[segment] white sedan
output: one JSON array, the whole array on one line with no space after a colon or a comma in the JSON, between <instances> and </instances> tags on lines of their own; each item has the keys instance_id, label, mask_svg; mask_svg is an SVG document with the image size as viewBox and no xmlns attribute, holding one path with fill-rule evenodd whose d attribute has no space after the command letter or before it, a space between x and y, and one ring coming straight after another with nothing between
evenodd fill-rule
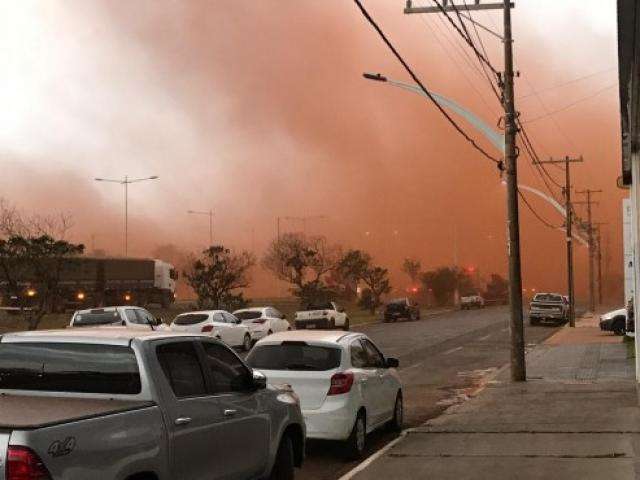
<instances>
[{"instance_id":1,"label":"white sedan","mask_svg":"<svg viewBox=\"0 0 640 480\"><path fill-rule=\"evenodd\" d=\"M202 333L206 333L222 341L232 347L240 347L245 351L250 350L252 343L251 335L247 326L242 323L239 319L227 311L221 310L211 310L209 311L197 311L184 313L176 316L171 324L170 329L177 332Z\"/></svg>"},{"instance_id":2,"label":"white sedan","mask_svg":"<svg viewBox=\"0 0 640 480\"><path fill-rule=\"evenodd\" d=\"M307 438L344 441L348 458L360 458L364 453L367 433L386 425L398 431L402 428L403 416L402 386L397 371L398 359L386 358L366 335L359 333L349 333L338 331L310 331L298 330L273 334L257 342L247 358L248 365L265 373L270 384L289 384L299 397L307 429Z\"/></svg>"},{"instance_id":3,"label":"white sedan","mask_svg":"<svg viewBox=\"0 0 640 480\"><path fill-rule=\"evenodd\" d=\"M238 318L248 327L254 341L258 340L274 333L290 330L292 329L284 314L272 307L257 307L244 309L234 311L233 314Z\"/></svg>"}]
</instances>

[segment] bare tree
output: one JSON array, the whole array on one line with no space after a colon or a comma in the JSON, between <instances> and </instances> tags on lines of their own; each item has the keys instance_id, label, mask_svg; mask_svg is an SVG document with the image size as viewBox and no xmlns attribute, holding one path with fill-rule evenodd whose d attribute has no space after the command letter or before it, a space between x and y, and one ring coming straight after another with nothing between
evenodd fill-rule
<instances>
[{"instance_id":1,"label":"bare tree","mask_svg":"<svg viewBox=\"0 0 640 480\"><path fill-rule=\"evenodd\" d=\"M402 271L409 276L409 277L414 284L418 283L420 278L421 267L421 263L419 260L411 258L405 258L402 267Z\"/></svg>"},{"instance_id":2,"label":"bare tree","mask_svg":"<svg viewBox=\"0 0 640 480\"><path fill-rule=\"evenodd\" d=\"M4 198L0 197L0 238L8 238L12 236L18 236L26 238L32 237L47 236L59 239L65 239L70 231L73 227L73 220L70 214L62 212L47 215L37 214L28 214L19 210L16 206L12 204Z\"/></svg>"}]
</instances>

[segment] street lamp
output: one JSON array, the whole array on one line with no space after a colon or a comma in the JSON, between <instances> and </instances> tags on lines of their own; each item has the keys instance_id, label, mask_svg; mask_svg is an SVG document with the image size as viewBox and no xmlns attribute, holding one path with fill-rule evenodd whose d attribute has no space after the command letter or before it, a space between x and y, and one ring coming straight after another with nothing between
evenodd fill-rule
<instances>
[{"instance_id":1,"label":"street lamp","mask_svg":"<svg viewBox=\"0 0 640 480\"><path fill-rule=\"evenodd\" d=\"M126 258L128 255L128 185L134 183L150 180L155 180L159 178L156 174L152 176L143 178L130 179L127 175L122 179L116 179L96 178L93 180L100 182L118 183L124 186L125 200L125 220L124 243L124 254Z\"/></svg>"},{"instance_id":2,"label":"street lamp","mask_svg":"<svg viewBox=\"0 0 640 480\"><path fill-rule=\"evenodd\" d=\"M209 240L210 246L213 246L213 212L212 210L206 211L200 211L188 210L187 212L188 214L199 215L205 215L209 217Z\"/></svg>"}]
</instances>

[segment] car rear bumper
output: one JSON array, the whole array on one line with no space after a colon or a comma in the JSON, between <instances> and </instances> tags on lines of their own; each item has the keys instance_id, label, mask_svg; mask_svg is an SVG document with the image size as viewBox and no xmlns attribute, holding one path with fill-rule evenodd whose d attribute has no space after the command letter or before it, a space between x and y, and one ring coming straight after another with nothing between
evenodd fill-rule
<instances>
[{"instance_id":1,"label":"car rear bumper","mask_svg":"<svg viewBox=\"0 0 640 480\"><path fill-rule=\"evenodd\" d=\"M320 329L325 328L329 328L329 319L325 318L317 318L315 319L299 319L295 320L295 328L298 329L315 328Z\"/></svg>"},{"instance_id":2,"label":"car rear bumper","mask_svg":"<svg viewBox=\"0 0 640 480\"><path fill-rule=\"evenodd\" d=\"M346 440L352 431L355 420L357 409L352 407L350 401L336 398L332 399L328 398L320 409L302 411L305 421L307 433L307 438L313 439L332 440Z\"/></svg>"},{"instance_id":3,"label":"car rear bumper","mask_svg":"<svg viewBox=\"0 0 640 480\"><path fill-rule=\"evenodd\" d=\"M549 320L560 320L565 318L565 314L563 312L531 311L529 315L530 318L534 318L542 320L548 319Z\"/></svg>"}]
</instances>

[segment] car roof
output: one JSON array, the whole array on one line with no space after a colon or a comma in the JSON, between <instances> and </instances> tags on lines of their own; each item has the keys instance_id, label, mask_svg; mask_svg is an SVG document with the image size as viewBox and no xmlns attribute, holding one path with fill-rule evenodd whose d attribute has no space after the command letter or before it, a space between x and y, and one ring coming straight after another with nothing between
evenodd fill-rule
<instances>
[{"instance_id":1,"label":"car roof","mask_svg":"<svg viewBox=\"0 0 640 480\"><path fill-rule=\"evenodd\" d=\"M265 306L263 307L252 307L235 310L233 313L246 312L261 312L268 308L274 308L272 307Z\"/></svg>"},{"instance_id":2,"label":"car roof","mask_svg":"<svg viewBox=\"0 0 640 480\"><path fill-rule=\"evenodd\" d=\"M86 309L78 310L74 313L81 314L85 314L100 310L101 311L111 312L121 308L137 308L141 309L144 307L140 307L135 305L115 305L117 306L97 307Z\"/></svg>"},{"instance_id":3,"label":"car roof","mask_svg":"<svg viewBox=\"0 0 640 480\"><path fill-rule=\"evenodd\" d=\"M92 343L118 345L128 345L134 340L145 341L158 339L182 337L208 337L203 335L157 330L140 330L123 327L88 327L84 328L78 328L30 331L10 333L0 336L0 343L35 342L86 343Z\"/></svg>"},{"instance_id":4,"label":"car roof","mask_svg":"<svg viewBox=\"0 0 640 480\"><path fill-rule=\"evenodd\" d=\"M200 310L198 311L183 312L177 315L178 316L190 314L207 314L212 315L218 313L231 313L225 310Z\"/></svg>"},{"instance_id":5,"label":"car roof","mask_svg":"<svg viewBox=\"0 0 640 480\"><path fill-rule=\"evenodd\" d=\"M348 337L353 337L364 336L364 334L357 332L351 332L328 330L293 330L289 331L278 332L270 335L257 342L261 345L270 344L279 344L286 341L321 343L339 344L344 339Z\"/></svg>"}]
</instances>

